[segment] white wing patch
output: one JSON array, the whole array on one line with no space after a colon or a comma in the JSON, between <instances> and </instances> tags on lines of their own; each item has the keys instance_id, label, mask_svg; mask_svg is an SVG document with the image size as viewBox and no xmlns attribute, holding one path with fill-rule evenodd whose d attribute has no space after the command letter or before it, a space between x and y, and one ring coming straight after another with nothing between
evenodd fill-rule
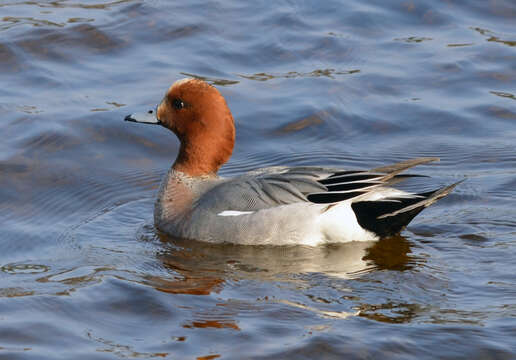
<instances>
[{"instance_id":1,"label":"white wing patch","mask_svg":"<svg viewBox=\"0 0 516 360\"><path fill-rule=\"evenodd\" d=\"M240 211L230 210L226 210L216 214L219 216L239 216L244 215L251 214L254 212L252 211Z\"/></svg>"}]
</instances>

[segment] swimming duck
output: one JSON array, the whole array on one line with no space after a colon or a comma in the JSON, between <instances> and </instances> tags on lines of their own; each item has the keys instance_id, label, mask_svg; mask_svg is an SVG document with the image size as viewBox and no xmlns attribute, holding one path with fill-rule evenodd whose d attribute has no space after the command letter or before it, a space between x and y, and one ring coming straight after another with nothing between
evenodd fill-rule
<instances>
[{"instance_id":1,"label":"swimming duck","mask_svg":"<svg viewBox=\"0 0 516 360\"><path fill-rule=\"evenodd\" d=\"M125 117L127 121L161 125L175 133L180 141L179 154L161 184L154 210L154 221L157 229L171 236L215 243L230 243L254 245L280 245L299 244L313 246L326 243L376 240L399 233L420 211L451 192L458 183L433 191L414 194L388 186L410 176L399 173L414 166L438 160L437 158L418 158L366 171L310 166L293 167L281 166L261 168L233 178L218 177L217 171L231 156L235 140L235 127L231 112L224 98L216 88L202 80L189 78L177 81L170 87L156 109L139 114L132 114Z\"/></svg>"}]
</instances>

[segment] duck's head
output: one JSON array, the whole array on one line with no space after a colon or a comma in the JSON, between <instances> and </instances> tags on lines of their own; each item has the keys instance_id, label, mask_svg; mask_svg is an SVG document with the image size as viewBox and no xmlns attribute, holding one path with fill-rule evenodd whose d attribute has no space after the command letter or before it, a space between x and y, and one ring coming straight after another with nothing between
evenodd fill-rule
<instances>
[{"instance_id":1,"label":"duck's head","mask_svg":"<svg viewBox=\"0 0 516 360\"><path fill-rule=\"evenodd\" d=\"M173 131L181 142L179 153L173 167L176 170L191 176L211 175L216 173L221 165L230 158L235 140L235 130L233 118L224 98L216 88L201 80L188 78L177 81L169 88L160 104L153 110L149 110L145 113L137 113L126 116L125 120L129 121L161 125Z\"/></svg>"}]
</instances>

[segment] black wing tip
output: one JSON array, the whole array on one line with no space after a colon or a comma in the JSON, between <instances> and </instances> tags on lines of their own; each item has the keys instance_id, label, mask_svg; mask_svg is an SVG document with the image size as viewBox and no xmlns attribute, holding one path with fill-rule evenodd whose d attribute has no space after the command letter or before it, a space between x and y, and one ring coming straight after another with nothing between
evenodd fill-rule
<instances>
[{"instance_id":1,"label":"black wing tip","mask_svg":"<svg viewBox=\"0 0 516 360\"><path fill-rule=\"evenodd\" d=\"M313 203L320 204L328 204L335 203L347 200L361 195L365 193L365 191L349 191L347 192L330 192L312 193L307 195L307 200Z\"/></svg>"}]
</instances>

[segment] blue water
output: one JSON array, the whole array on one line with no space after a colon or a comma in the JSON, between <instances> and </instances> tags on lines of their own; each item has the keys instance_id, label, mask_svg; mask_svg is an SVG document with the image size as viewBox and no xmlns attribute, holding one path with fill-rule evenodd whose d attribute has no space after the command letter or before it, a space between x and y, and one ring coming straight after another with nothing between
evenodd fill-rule
<instances>
[{"instance_id":1,"label":"blue water","mask_svg":"<svg viewBox=\"0 0 516 360\"><path fill-rule=\"evenodd\" d=\"M0 359L104 359L127 358L207 359L353 358L362 359L516 359L516 38L516 3L512 1L388 1L262 2L84 1L0 1ZM354 243L314 248L219 246L167 238L153 229L152 210L158 184L177 154L178 140L162 127L139 126L122 121L128 113L157 104L172 81L189 76L200 77L216 85L228 101L237 125L237 140L233 157L220 173L228 176L268 165L328 165L349 168L369 168L420 156L438 156L442 161L413 170L433 177L434 186L466 179L451 195L421 213L401 235L376 243Z\"/></svg>"}]
</instances>

